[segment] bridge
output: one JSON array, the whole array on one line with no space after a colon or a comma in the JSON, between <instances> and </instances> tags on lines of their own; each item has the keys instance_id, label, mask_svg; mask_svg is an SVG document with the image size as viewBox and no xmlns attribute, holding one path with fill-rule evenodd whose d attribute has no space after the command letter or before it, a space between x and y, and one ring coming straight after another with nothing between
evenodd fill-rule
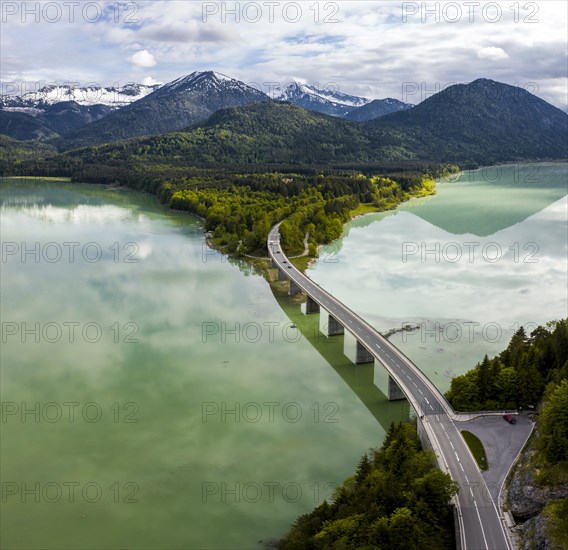
<instances>
[{"instance_id":1,"label":"bridge","mask_svg":"<svg viewBox=\"0 0 568 550\"><path fill-rule=\"evenodd\" d=\"M356 363L377 362L385 368L389 378L387 393L389 399L407 399L416 412L418 432L423 443L433 449L440 469L450 475L459 485L460 489L453 501L455 507L456 527L459 533L458 543L462 550L509 550L513 548L508 536L504 520L467 445L455 423L461 419L430 380L401 352L375 329L350 309L292 265L280 246L279 223L271 231L268 238L268 250L274 267L278 269L279 280L290 280L289 295L305 292L307 299L305 308L306 314L319 312L325 322L320 324L328 337L339 334L349 335L356 342L352 360Z\"/></svg>"}]
</instances>

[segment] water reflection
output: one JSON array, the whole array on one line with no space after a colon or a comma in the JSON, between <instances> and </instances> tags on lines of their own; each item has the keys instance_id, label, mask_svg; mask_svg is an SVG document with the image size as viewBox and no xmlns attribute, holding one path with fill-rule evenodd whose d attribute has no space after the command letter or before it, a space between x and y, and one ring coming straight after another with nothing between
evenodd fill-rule
<instances>
[{"instance_id":1,"label":"water reflection","mask_svg":"<svg viewBox=\"0 0 568 550\"><path fill-rule=\"evenodd\" d=\"M513 333L522 324L530 328L551 320L565 317L568 304L566 289L568 285L567 199L568 164L538 164L539 181L517 182L518 167L503 167L500 183L478 180L440 184L437 196L411 201L393 212L367 216L353 221L340 241L325 248L310 275L382 332L400 328L407 323L419 325L421 330L411 333L399 333L391 338L443 390L447 389L452 377L469 369L487 353L493 355L504 349Z\"/></svg>"},{"instance_id":2,"label":"water reflection","mask_svg":"<svg viewBox=\"0 0 568 550\"><path fill-rule=\"evenodd\" d=\"M351 473L364 450L381 443L385 430L304 336L291 343L278 329L272 339L265 331L257 342L246 338L236 325L275 323L278 328L290 322L263 281L247 263L204 252L203 222L186 214L168 213L149 196L82 185L46 183L45 195L42 185L15 181L2 185L1 241L31 248L40 244L40 260L15 254L4 261L0 283L2 321L20 331L3 341L0 352L2 402L16 405L19 411L0 424L2 481L37 483L97 483L103 491L101 501L22 502L18 494L3 504L0 546L15 549L215 548L255 548L259 540L282 535L297 516L312 509ZM204 502L202 490L206 482L233 488L237 484L295 483L304 490L298 499L285 499L280 491L272 500L267 492L260 500L223 498L217 492ZM280 403L279 415L272 423L265 414L258 422L217 414L203 421L203 402L234 409L237 404ZM81 254L74 260L46 261L41 252L48 243L98 243L105 252L97 262L86 261ZM45 404L78 403L75 421L48 421ZM74 342L66 338L49 342L42 330L49 324L66 328L65 323L77 323ZM109 488L118 481L122 490L132 481L138 488L136 503L116 502ZM113 243L137 243L136 263L115 260ZM338 423L314 421L314 407L335 403ZM282 404L293 402L304 413L297 423L282 417ZM81 336L87 323L96 323L101 329L101 339L91 343ZM91 423L82 414L87 403L98 404L102 417ZM136 342L129 341L128 323L136 323ZM136 404L135 424L122 421ZM205 322L220 329L205 339ZM22 420L22 405L33 411ZM36 212L54 212L53 221ZM22 342L22 324L31 329ZM40 327L38 343L33 329L38 322ZM39 403L38 422L33 408Z\"/></svg>"}]
</instances>

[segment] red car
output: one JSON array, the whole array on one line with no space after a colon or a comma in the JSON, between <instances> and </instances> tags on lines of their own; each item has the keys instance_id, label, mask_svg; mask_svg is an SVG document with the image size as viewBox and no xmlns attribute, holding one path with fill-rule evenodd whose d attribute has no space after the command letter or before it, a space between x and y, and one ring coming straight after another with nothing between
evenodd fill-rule
<instances>
[{"instance_id":1,"label":"red car","mask_svg":"<svg viewBox=\"0 0 568 550\"><path fill-rule=\"evenodd\" d=\"M514 424L517 422L516 418L512 415L510 414L503 415L503 417L507 422L509 422L510 424Z\"/></svg>"}]
</instances>

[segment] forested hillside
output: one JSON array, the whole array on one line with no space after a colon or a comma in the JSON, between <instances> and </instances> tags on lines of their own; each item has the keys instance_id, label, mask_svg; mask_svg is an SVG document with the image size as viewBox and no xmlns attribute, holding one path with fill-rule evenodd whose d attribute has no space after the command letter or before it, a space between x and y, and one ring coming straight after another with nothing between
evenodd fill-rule
<instances>
[{"instance_id":1,"label":"forested hillside","mask_svg":"<svg viewBox=\"0 0 568 550\"><path fill-rule=\"evenodd\" d=\"M448 474L443 473L436 467L433 453L422 450L414 424L399 424L391 427L381 448L373 452L370 458L365 454L360 461L355 475L347 480L336 492L331 503L325 501L312 512L298 518L288 535L278 545L281 550L374 548L414 550L431 549L441 550L454 548L453 517L449 507L450 498L459 490Z\"/></svg>"},{"instance_id":2,"label":"forested hillside","mask_svg":"<svg viewBox=\"0 0 568 550\"><path fill-rule=\"evenodd\" d=\"M540 401L548 384L557 384L562 380L568 378L568 320L550 323L545 327L538 327L528 336L522 327L513 336L506 350L491 360L487 357L464 375L454 378L446 396L452 406L459 411L494 410L536 407Z\"/></svg>"}]
</instances>

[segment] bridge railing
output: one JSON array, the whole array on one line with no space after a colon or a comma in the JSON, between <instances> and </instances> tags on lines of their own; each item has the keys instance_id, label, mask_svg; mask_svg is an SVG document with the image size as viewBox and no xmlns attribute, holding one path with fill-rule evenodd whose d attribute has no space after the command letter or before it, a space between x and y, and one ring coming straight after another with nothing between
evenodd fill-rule
<instances>
[{"instance_id":1,"label":"bridge railing","mask_svg":"<svg viewBox=\"0 0 568 550\"><path fill-rule=\"evenodd\" d=\"M294 267L294 270L313 285L317 286L321 293L334 302L339 307L349 314L357 318L362 324L395 353L409 365L430 389L434 395L438 396L441 403L443 403L446 414L453 418L456 413L446 399L427 376L402 352L381 334L377 330L358 314L346 305L340 301L314 281ZM268 248L271 259L277 260L270 242L271 238L269 238ZM309 292L301 282L294 281L305 292L309 295ZM271 230L271 234L276 229L279 238L279 234L278 230L280 223ZM290 261L282 252L281 258ZM373 350L369 350L372 355L377 356Z\"/></svg>"},{"instance_id":2,"label":"bridge railing","mask_svg":"<svg viewBox=\"0 0 568 550\"><path fill-rule=\"evenodd\" d=\"M484 411L456 411L425 373L415 365L411 359L364 319L350 308L331 294L317 283L293 266L295 272L315 286L329 299L333 301L336 305L352 316L357 317L361 323L388 347L392 352L397 354L407 365L413 369L416 373L429 388L432 393L437 396L444 409L445 414L456 421L466 421L482 416L496 416L508 414L518 414L518 410ZM277 260L272 247L269 241L268 248L271 259ZM310 294L301 281L294 281L305 293ZM280 237L278 229L280 224L272 228L271 233L276 230L279 241ZM370 353L382 362L374 350L369 350ZM289 261L289 259L282 251L281 258ZM404 385L397 380L401 389ZM325 307L321 303L320 306Z\"/></svg>"}]
</instances>

